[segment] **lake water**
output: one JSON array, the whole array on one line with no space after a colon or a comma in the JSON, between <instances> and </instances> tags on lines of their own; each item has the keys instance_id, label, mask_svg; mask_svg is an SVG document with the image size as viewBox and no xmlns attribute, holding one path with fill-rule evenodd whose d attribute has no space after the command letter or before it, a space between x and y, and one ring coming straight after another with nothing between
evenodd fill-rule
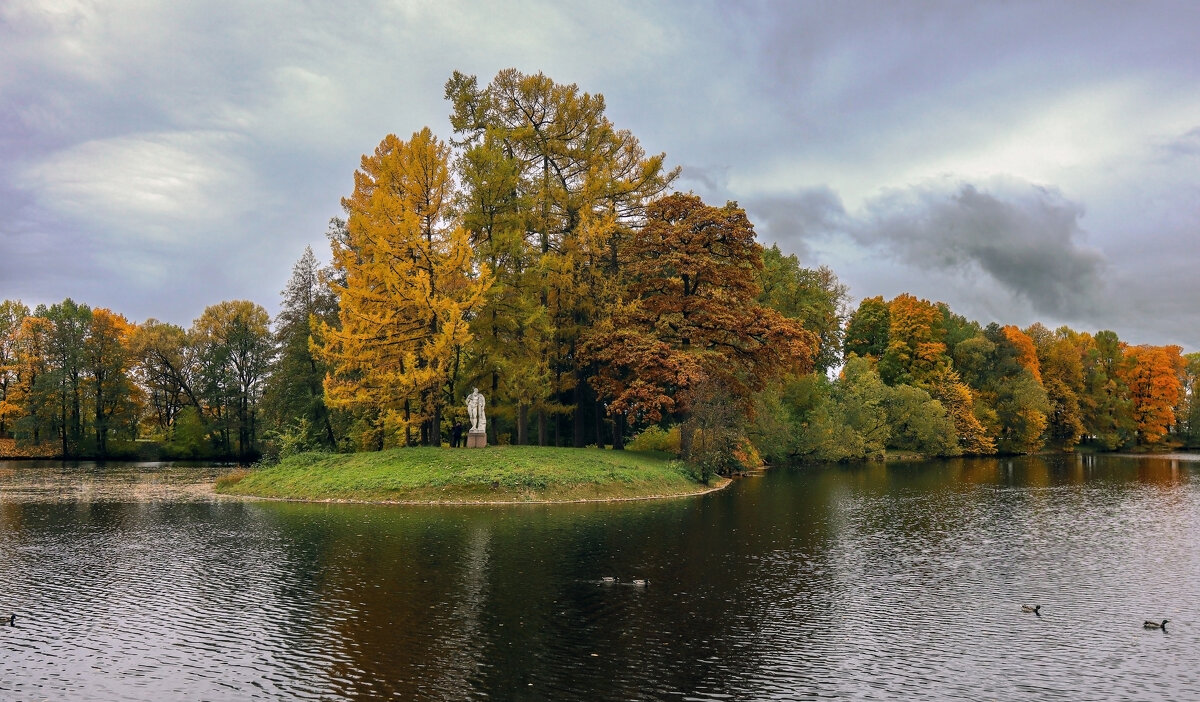
<instances>
[{"instance_id":1,"label":"lake water","mask_svg":"<svg viewBox=\"0 0 1200 702\"><path fill-rule=\"evenodd\" d=\"M1177 459L1066 456L772 470L705 497L638 503L450 508L244 502L207 496L183 468L0 463L0 614L17 613L16 628L0 627L0 700L368 700L790 700L794 699L1021 700L1200 700L1200 464ZM1170 619L1166 633L1142 629L1149 618ZM1041 605L1041 616L1020 612L1025 603ZM648 577L648 588L625 583Z\"/></svg>"}]
</instances>

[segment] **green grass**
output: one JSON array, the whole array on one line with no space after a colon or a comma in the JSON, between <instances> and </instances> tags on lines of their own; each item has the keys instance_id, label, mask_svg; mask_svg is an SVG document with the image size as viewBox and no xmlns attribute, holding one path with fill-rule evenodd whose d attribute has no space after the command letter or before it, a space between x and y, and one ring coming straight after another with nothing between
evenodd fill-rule
<instances>
[{"instance_id":1,"label":"green grass","mask_svg":"<svg viewBox=\"0 0 1200 702\"><path fill-rule=\"evenodd\" d=\"M260 497L307 500L446 502L450 503L603 500L696 494L719 484L706 485L693 479L685 465L663 453L517 446L499 446L480 449L408 448L353 454L302 454L290 457L277 465L250 471L242 477L228 476L217 484L216 492Z\"/></svg>"}]
</instances>

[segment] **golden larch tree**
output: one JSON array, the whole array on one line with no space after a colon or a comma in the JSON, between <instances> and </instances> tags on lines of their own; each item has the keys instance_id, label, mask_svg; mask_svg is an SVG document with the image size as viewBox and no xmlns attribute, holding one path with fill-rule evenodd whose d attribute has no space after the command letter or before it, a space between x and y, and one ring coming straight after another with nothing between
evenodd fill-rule
<instances>
[{"instance_id":1,"label":"golden larch tree","mask_svg":"<svg viewBox=\"0 0 1200 702\"><path fill-rule=\"evenodd\" d=\"M329 405L357 410L368 422L374 446L415 442L415 428L422 443L440 445L442 409L452 395L463 346L471 339L468 318L482 300L491 278L487 265L473 267L468 235L453 212L454 184L450 174L450 148L425 127L406 142L393 135L387 135L371 155L363 156L353 194L341 202L349 215L345 241L333 241L333 264L338 280L330 283L338 300L340 326L318 324L315 335L319 351L330 367L324 384Z\"/></svg>"}]
</instances>

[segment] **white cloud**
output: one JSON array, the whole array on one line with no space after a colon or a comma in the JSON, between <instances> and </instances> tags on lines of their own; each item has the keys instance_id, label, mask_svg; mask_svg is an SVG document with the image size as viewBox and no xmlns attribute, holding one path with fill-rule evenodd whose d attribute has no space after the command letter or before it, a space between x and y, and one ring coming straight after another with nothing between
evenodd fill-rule
<instances>
[{"instance_id":1,"label":"white cloud","mask_svg":"<svg viewBox=\"0 0 1200 702\"><path fill-rule=\"evenodd\" d=\"M250 169L236 152L246 147L246 138L230 132L163 132L84 142L54 154L24 171L23 179L45 209L87 221L103 223L101 229L123 237L132 234L159 240L177 238L187 230L179 225L234 219L254 204L256 184Z\"/></svg>"}]
</instances>

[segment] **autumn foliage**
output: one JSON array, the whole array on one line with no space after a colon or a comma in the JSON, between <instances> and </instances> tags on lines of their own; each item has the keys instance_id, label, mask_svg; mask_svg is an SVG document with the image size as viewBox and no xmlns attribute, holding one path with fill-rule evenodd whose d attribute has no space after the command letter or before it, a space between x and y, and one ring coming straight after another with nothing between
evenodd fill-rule
<instances>
[{"instance_id":1,"label":"autumn foliage","mask_svg":"<svg viewBox=\"0 0 1200 702\"><path fill-rule=\"evenodd\" d=\"M136 325L117 312L67 300L30 309L18 301L0 301L0 450L23 455L109 456L138 451L136 439L154 439L172 457L255 459L265 451L360 450L414 444L440 445L463 415L462 397L477 385L488 398L489 441L547 445L621 445L639 431L677 436L680 450L707 475L756 464L758 451L774 459L850 460L883 456L889 449L944 456L1070 450L1083 441L1106 450L1200 444L1200 355L1184 356L1179 346L1128 345L1113 332L977 323L913 293L864 298L851 313L846 289L828 267L805 268L796 256L761 246L748 213L733 201L719 206L671 189L680 172L610 120L603 96L507 68L486 83L456 71L444 85L453 132L446 142L424 127L405 140L389 133L361 162L329 232L332 262L323 269L309 250L296 265L276 317L247 299L210 304L187 328L153 319Z\"/></svg>"}]
</instances>

